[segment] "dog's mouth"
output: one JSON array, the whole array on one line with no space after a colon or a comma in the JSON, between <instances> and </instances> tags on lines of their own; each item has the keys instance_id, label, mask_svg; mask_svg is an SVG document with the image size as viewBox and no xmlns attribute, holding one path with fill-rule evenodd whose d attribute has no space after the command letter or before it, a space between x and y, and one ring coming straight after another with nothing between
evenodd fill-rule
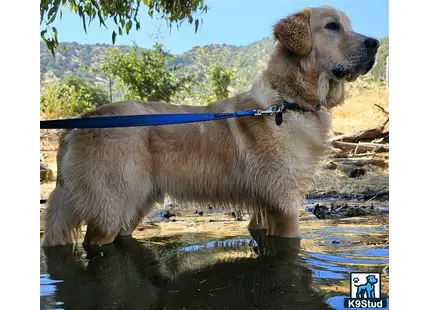
<instances>
[{"instance_id":1,"label":"dog's mouth","mask_svg":"<svg viewBox=\"0 0 430 310\"><path fill-rule=\"evenodd\" d=\"M364 75L368 73L373 67L376 61L376 58L374 57L369 60L371 61L366 62L363 66L364 70L362 74Z\"/></svg>"},{"instance_id":2,"label":"dog's mouth","mask_svg":"<svg viewBox=\"0 0 430 310\"><path fill-rule=\"evenodd\" d=\"M364 75L368 73L373 67L376 61L375 57L372 57L372 58L362 64L358 66L353 67L337 66L332 69L331 72L336 80L345 80L349 82L355 81L360 75Z\"/></svg>"}]
</instances>

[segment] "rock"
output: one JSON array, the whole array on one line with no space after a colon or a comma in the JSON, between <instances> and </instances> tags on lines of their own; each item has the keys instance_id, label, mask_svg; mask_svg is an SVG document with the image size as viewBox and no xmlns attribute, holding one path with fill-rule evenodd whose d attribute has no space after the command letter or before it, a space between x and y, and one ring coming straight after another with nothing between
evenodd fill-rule
<instances>
[{"instance_id":1,"label":"rock","mask_svg":"<svg viewBox=\"0 0 430 310\"><path fill-rule=\"evenodd\" d=\"M197 210L196 209L195 214L197 214L201 216L204 214L204 211L201 211Z\"/></svg>"},{"instance_id":2,"label":"rock","mask_svg":"<svg viewBox=\"0 0 430 310\"><path fill-rule=\"evenodd\" d=\"M350 217L363 216L371 214L369 213L371 212L367 212L366 209L365 209L358 207L352 207L346 210L345 214L346 217Z\"/></svg>"},{"instance_id":3,"label":"rock","mask_svg":"<svg viewBox=\"0 0 430 310\"><path fill-rule=\"evenodd\" d=\"M176 216L176 215L172 213L168 210L159 210L155 211L152 215L152 217L159 217L163 218L168 219L171 217Z\"/></svg>"},{"instance_id":4,"label":"rock","mask_svg":"<svg viewBox=\"0 0 430 310\"><path fill-rule=\"evenodd\" d=\"M235 211L231 212L231 216L235 218L238 221L243 221L243 219L242 214L240 210Z\"/></svg>"},{"instance_id":5,"label":"rock","mask_svg":"<svg viewBox=\"0 0 430 310\"><path fill-rule=\"evenodd\" d=\"M338 167L338 165L332 161L331 161L327 163L323 166L323 169L334 170Z\"/></svg>"},{"instance_id":6,"label":"rock","mask_svg":"<svg viewBox=\"0 0 430 310\"><path fill-rule=\"evenodd\" d=\"M362 176L363 176L366 174L366 170L360 167L357 167L353 165L341 164L336 168L346 174L349 178L356 178Z\"/></svg>"},{"instance_id":7,"label":"rock","mask_svg":"<svg viewBox=\"0 0 430 310\"><path fill-rule=\"evenodd\" d=\"M344 218L365 216L378 215L385 215L389 213L388 209L380 208L376 208L373 205L369 206L361 205L363 206L355 205L349 205L347 204L335 206L332 204L330 208L324 205L317 204L314 206L306 208L307 212L311 212L319 219L327 219Z\"/></svg>"},{"instance_id":8,"label":"rock","mask_svg":"<svg viewBox=\"0 0 430 310\"><path fill-rule=\"evenodd\" d=\"M328 212L328 208L326 206L317 204L314 208L312 213L319 219L325 219Z\"/></svg>"}]
</instances>

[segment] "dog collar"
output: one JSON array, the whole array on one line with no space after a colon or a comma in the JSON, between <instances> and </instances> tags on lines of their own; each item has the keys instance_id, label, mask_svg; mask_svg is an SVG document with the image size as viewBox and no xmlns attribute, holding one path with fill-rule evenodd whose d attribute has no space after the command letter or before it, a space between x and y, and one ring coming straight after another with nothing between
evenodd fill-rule
<instances>
[{"instance_id":1,"label":"dog collar","mask_svg":"<svg viewBox=\"0 0 430 310\"><path fill-rule=\"evenodd\" d=\"M284 100L282 106L283 104L283 108L282 112L286 111L284 110L289 110L303 112L315 112L320 110L321 108L321 104L318 104L316 105L314 110L310 109L300 106L296 103L292 102L287 102L289 101Z\"/></svg>"},{"instance_id":2,"label":"dog collar","mask_svg":"<svg viewBox=\"0 0 430 310\"><path fill-rule=\"evenodd\" d=\"M299 106L297 103L289 102L283 99L283 103L278 105L272 106L265 110L254 110L254 115L259 116L265 114L275 115L275 121L278 126L282 125L283 119L283 113L287 111L287 110L299 112L315 112L320 110L322 105L318 104L316 105L315 110L313 110L303 107Z\"/></svg>"},{"instance_id":3,"label":"dog collar","mask_svg":"<svg viewBox=\"0 0 430 310\"><path fill-rule=\"evenodd\" d=\"M275 118L275 123L279 126L282 124L283 120L283 113L288 110L299 112L315 112L320 110L321 108L321 104L316 105L314 110L309 109L298 105L297 103L291 102L284 100L282 105L282 108L276 113Z\"/></svg>"}]
</instances>

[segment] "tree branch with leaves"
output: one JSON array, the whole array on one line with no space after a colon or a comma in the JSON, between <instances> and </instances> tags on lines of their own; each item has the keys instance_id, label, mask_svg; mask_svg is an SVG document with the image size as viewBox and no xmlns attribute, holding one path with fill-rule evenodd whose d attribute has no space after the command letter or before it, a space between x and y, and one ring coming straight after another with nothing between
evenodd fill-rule
<instances>
[{"instance_id":1,"label":"tree branch with leaves","mask_svg":"<svg viewBox=\"0 0 430 310\"><path fill-rule=\"evenodd\" d=\"M40 5L40 24L45 26L40 35L50 51L55 57L55 50L59 47L58 30L52 25L58 17L62 20L62 9L68 8L72 12L78 15L82 22L83 29L87 32L87 28L94 19L99 20L100 26L104 26L107 30L106 20L113 20L117 28L112 31L112 44L114 45L118 34L122 36L124 32L128 35L133 26L138 31L141 27L138 15L140 7L143 4L147 9L147 13L151 18L155 14L160 15L166 22L169 27L175 24L180 25L185 21L195 25L195 31L197 32L201 21L193 16L198 13L206 13L208 9L203 0L127 0L123 1L107 0L41 0Z\"/></svg>"}]
</instances>

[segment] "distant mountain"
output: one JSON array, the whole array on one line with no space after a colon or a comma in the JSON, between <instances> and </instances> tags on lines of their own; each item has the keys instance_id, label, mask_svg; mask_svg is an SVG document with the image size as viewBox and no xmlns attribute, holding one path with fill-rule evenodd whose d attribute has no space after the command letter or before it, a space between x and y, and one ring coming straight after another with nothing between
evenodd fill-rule
<instances>
[{"instance_id":1,"label":"distant mountain","mask_svg":"<svg viewBox=\"0 0 430 310\"><path fill-rule=\"evenodd\" d=\"M218 62L228 67L232 67L236 68L236 73L232 83L233 92L241 91L249 87L250 82L265 65L274 45L272 39L266 38L247 46L237 46L213 44L201 47L195 47L186 53L173 55L173 59L169 62L169 66L176 66L180 67L176 74L181 75L192 73L197 74L199 80L205 80L204 70L210 63ZM42 41L40 44L40 66L41 82L53 79L61 79L68 75L78 76L86 80L92 84L108 87L109 79L101 73L92 72L92 70L100 67L108 53L109 49L118 48L123 52L128 52L129 46L115 46L103 44L93 44L61 43L57 51L55 59ZM381 45L377 64L371 73L378 79L383 78L385 73L385 59L388 54L388 37L381 39Z\"/></svg>"}]
</instances>

